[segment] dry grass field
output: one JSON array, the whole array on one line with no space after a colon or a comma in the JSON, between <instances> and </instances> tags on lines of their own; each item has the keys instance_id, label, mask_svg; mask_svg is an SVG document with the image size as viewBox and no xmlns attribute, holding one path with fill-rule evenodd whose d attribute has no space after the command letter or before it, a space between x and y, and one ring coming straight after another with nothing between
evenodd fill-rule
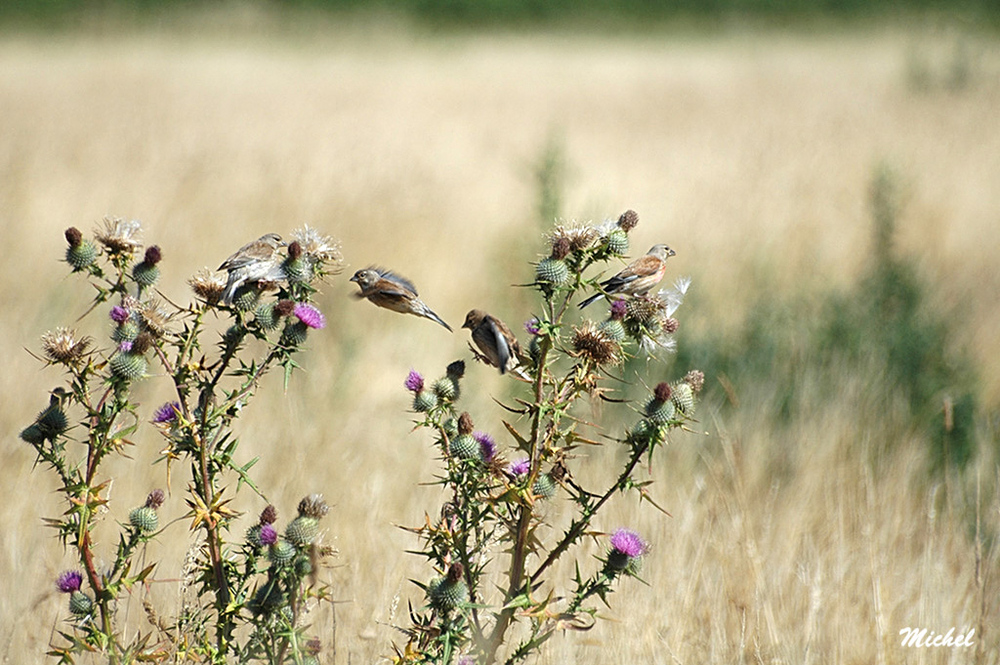
<instances>
[{"instance_id":1,"label":"dry grass field","mask_svg":"<svg viewBox=\"0 0 1000 665\"><path fill-rule=\"evenodd\" d=\"M433 375L467 352L465 331L451 335L427 321L394 315L351 299L350 273L373 262L392 266L418 283L425 301L456 328L473 305L486 307L515 324L530 314L508 285L530 278L531 247L542 247L533 169L551 138L560 140L568 167L562 208L567 219L600 220L632 207L641 214L633 249L665 241L677 250L673 271L695 279L679 318L688 331L733 326L760 294L817 291L849 283L862 268L871 235L865 192L876 164L887 161L900 176L904 194L898 241L935 289L936 306L961 318L958 341L979 363L984 404L995 413L1000 401L1000 277L996 257L1000 242L1000 53L995 40L966 33L895 28L823 33L650 34L636 37L524 34L433 37L392 24L268 30L251 21L230 32L220 22L124 31L88 29L82 34L0 36L0 280L5 306L0 332L7 360L0 378L4 504L0 514L0 658L11 663L38 662L66 613L52 580L73 562L39 520L61 511L60 496L17 433L37 412L60 377L30 357L41 333L82 315L88 289L61 264L66 226L91 230L105 214L142 219L146 240L164 248L162 292L184 300L187 277L203 266L214 267L245 240L310 224L341 240L348 271L325 284L320 302L331 324L312 340L286 395L273 375L241 420L242 456L261 456L256 479L286 516L305 493L322 491L334 507L325 525L340 554L328 576L338 592L337 618L317 617L317 629L340 663L377 663L390 653L391 622L405 623L406 599L421 600L409 580L431 574L403 550L416 544L393 525L415 523L442 500L435 488L419 486L435 472L433 448L412 426L402 381L411 366ZM553 639L539 663L997 663L1000 631L998 552L974 533L977 510L985 533L1000 528L995 442L985 427L981 453L966 475L929 479L920 440L900 440L876 466L869 463L881 429L861 419L854 376L843 376L840 398L779 432L769 424L771 386L760 386L734 418L703 409L699 433L677 437L662 458L653 492L672 518L623 499L601 520L603 529L632 524L653 542L642 585L631 581L593 632ZM110 462L112 509L99 535L110 557L118 521L164 478L157 435L146 427L127 461ZM165 558L151 592L165 612L175 607L188 523L181 519L147 550L147 561ZM484 429L502 431L491 397L510 388L485 366L471 365L467 406ZM898 633L904 626L943 631L976 627L976 649L903 649ZM958 40L967 47L967 80L960 87L944 85ZM154 375L139 390L150 409L170 396L167 383ZM163 515L181 518L183 489L177 472ZM909 83L914 61L927 58L931 83L918 90ZM98 315L73 325L101 339L109 332L107 321ZM246 491L236 507L255 515L264 502ZM142 611L136 602L122 611L135 620ZM667 379L689 368L655 369Z\"/></svg>"}]
</instances>

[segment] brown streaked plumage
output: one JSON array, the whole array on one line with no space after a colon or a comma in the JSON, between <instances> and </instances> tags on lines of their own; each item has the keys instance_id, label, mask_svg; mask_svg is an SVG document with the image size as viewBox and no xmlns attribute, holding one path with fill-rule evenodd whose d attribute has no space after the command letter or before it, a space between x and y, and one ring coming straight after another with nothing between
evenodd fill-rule
<instances>
[{"instance_id":1,"label":"brown streaked plumage","mask_svg":"<svg viewBox=\"0 0 1000 665\"><path fill-rule=\"evenodd\" d=\"M665 244L656 244L645 255L635 260L617 274L601 283L602 292L596 294L582 301L579 305L580 309L607 295L643 295L655 287L662 279L665 273L667 259L677 254Z\"/></svg>"},{"instance_id":2,"label":"brown streaked plumage","mask_svg":"<svg viewBox=\"0 0 1000 665\"><path fill-rule=\"evenodd\" d=\"M220 301L227 305L231 304L235 293L240 287L249 282L264 281L280 281L286 277L281 269L283 258L278 249L286 245L277 233L268 233L242 247L222 263L218 270L228 270L228 278L226 287Z\"/></svg>"},{"instance_id":3,"label":"brown streaked plumage","mask_svg":"<svg viewBox=\"0 0 1000 665\"><path fill-rule=\"evenodd\" d=\"M465 322L462 327L470 329L472 340L481 352L476 354L479 359L483 360L488 364L499 369L500 373L504 374L509 371L524 379L531 379L519 365L525 361L517 339L506 325L500 319L480 310L474 309L468 312Z\"/></svg>"},{"instance_id":4,"label":"brown streaked plumage","mask_svg":"<svg viewBox=\"0 0 1000 665\"><path fill-rule=\"evenodd\" d=\"M441 325L452 333L452 328L425 304L420 299L414 285L408 280L385 269L370 267L356 272L349 280L357 283L361 290L357 297L366 299L378 306L398 313L411 314L432 320Z\"/></svg>"}]
</instances>

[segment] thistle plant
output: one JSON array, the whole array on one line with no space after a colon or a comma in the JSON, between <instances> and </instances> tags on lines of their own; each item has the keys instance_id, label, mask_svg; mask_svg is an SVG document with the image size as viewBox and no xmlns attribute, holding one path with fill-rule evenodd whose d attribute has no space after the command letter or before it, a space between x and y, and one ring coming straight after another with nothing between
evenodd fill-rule
<instances>
[{"instance_id":1,"label":"thistle plant","mask_svg":"<svg viewBox=\"0 0 1000 665\"><path fill-rule=\"evenodd\" d=\"M550 236L550 248L536 266L532 285L539 297L538 308L526 321L528 357L521 365L525 372L513 404L502 405L510 415L501 433L476 431L473 416L459 407L462 360L453 363L431 391L420 374L412 370L403 385L414 394L412 410L435 443L443 467L437 480L448 500L413 531L422 543L418 552L432 568L425 581L415 580L425 596L411 606L406 645L395 645L396 663L516 663L525 660L558 631L590 629L597 618L596 598L605 603L625 578L638 578L651 547L636 531L603 522L601 512L614 495L631 492L652 503L649 480L640 478L640 472L668 442L672 433L692 421L704 376L695 370L672 382L660 381L644 403L621 407L632 424L622 433L601 432L582 415L590 399L621 405L607 385L612 382L646 381L644 377L626 375L626 359L640 355L658 356L673 350L678 321L673 317L688 288L690 280L679 280L670 288L641 295L613 296L606 315L598 320L574 320L577 297L600 292L602 275L619 264L629 246L628 233L637 226L638 216L632 210L599 226L557 227ZM579 451L584 446L613 446L623 449L623 463L596 486L582 486L574 473L589 462ZM554 522L562 505L572 506L567 527L551 541L543 541L543 525ZM604 548L596 566L581 555L588 540ZM665 372L656 361L645 364L650 373ZM564 575L563 559L573 563L573 575ZM449 376L454 387L436 389Z\"/></svg>"},{"instance_id":2,"label":"thistle plant","mask_svg":"<svg viewBox=\"0 0 1000 665\"><path fill-rule=\"evenodd\" d=\"M263 497L249 473L256 459L240 463L235 423L267 372L281 367L287 383L305 341L325 324L323 314L311 303L318 281L340 269L340 254L335 242L308 227L298 230L266 280L246 281L229 306L222 303L226 277L204 270L189 280L195 298L185 306L156 290L165 254L158 246L142 247L140 223L132 220L106 219L89 239L78 228L67 229L65 260L72 272L89 282L97 292L86 313L109 318L108 333L103 342L63 327L43 334L40 360L66 375L36 419L20 433L41 464L56 474L68 508L61 517L45 519L77 560L78 568L59 575L56 588L69 595L69 626L49 654L68 664L80 654L98 652L110 663L191 659L211 663L260 661L272 663L315 661L318 650L304 635L304 618L309 608L329 594L315 579L316 565L332 551L321 544L319 522L328 509L319 495L305 498L282 536L277 533L275 508L269 506L243 542L227 541L239 514L232 503L243 486ZM160 461L166 465L168 483L175 463L190 473L183 488L185 508L161 489L154 489L136 506L119 508L108 499L111 479L102 474L102 463L114 456L125 456L137 430L148 422L165 440ZM156 562L138 569L138 553L185 518L196 555L192 572L198 601L177 611L174 619L152 607L142 591L155 578ZM153 379L169 381L175 399L157 407L138 402L135 386ZM133 596L141 601L154 629L146 632L125 630L117 613ZM121 534L113 551L95 540L95 526L107 518L118 518ZM220 318L227 323L221 335L211 323ZM164 510L178 516L172 521L163 519Z\"/></svg>"}]
</instances>

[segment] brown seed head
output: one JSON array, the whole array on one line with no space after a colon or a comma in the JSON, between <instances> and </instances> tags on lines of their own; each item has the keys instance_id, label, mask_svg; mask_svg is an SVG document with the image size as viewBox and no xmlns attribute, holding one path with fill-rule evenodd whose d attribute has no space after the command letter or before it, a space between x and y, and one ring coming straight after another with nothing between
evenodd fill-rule
<instances>
[{"instance_id":1,"label":"brown seed head","mask_svg":"<svg viewBox=\"0 0 1000 665\"><path fill-rule=\"evenodd\" d=\"M447 376L453 379L460 379L464 376L465 370L465 362L462 360L458 360L448 364L446 371Z\"/></svg>"},{"instance_id":2,"label":"brown seed head","mask_svg":"<svg viewBox=\"0 0 1000 665\"><path fill-rule=\"evenodd\" d=\"M474 429L473 421L471 416L468 412L464 412L459 416L458 429L459 434L471 434Z\"/></svg>"},{"instance_id":3,"label":"brown seed head","mask_svg":"<svg viewBox=\"0 0 1000 665\"><path fill-rule=\"evenodd\" d=\"M165 492L161 489L158 488L151 491L147 497L145 504L146 507L154 509L158 509L163 503L165 499Z\"/></svg>"},{"instance_id":4,"label":"brown seed head","mask_svg":"<svg viewBox=\"0 0 1000 665\"><path fill-rule=\"evenodd\" d=\"M464 566L460 563L451 563L448 569L446 577L450 583L454 584L462 580L464 573Z\"/></svg>"},{"instance_id":5,"label":"brown seed head","mask_svg":"<svg viewBox=\"0 0 1000 665\"><path fill-rule=\"evenodd\" d=\"M596 327L594 323L588 321L585 325L574 330L573 346L578 356L582 357L597 365L617 362L619 360L620 348L619 344L608 337Z\"/></svg>"},{"instance_id":6,"label":"brown seed head","mask_svg":"<svg viewBox=\"0 0 1000 665\"><path fill-rule=\"evenodd\" d=\"M295 301L284 299L277 302L274 307L274 311L276 315L283 317L289 316L293 313L295 305Z\"/></svg>"},{"instance_id":7,"label":"brown seed head","mask_svg":"<svg viewBox=\"0 0 1000 665\"><path fill-rule=\"evenodd\" d=\"M298 511L299 515L319 519L326 515L330 508L321 494L311 494L301 500L298 506Z\"/></svg>"},{"instance_id":8,"label":"brown seed head","mask_svg":"<svg viewBox=\"0 0 1000 665\"><path fill-rule=\"evenodd\" d=\"M70 247L74 248L80 245L82 241L82 233L77 227L68 227L64 233L66 239Z\"/></svg>"},{"instance_id":9,"label":"brown seed head","mask_svg":"<svg viewBox=\"0 0 1000 665\"><path fill-rule=\"evenodd\" d=\"M288 255L291 260L295 260L301 257L303 253L303 249L301 244L296 240L289 244L287 248Z\"/></svg>"},{"instance_id":10,"label":"brown seed head","mask_svg":"<svg viewBox=\"0 0 1000 665\"><path fill-rule=\"evenodd\" d=\"M261 525L266 524L273 524L277 519L278 513L276 507L269 503L262 511L259 518L259 522Z\"/></svg>"},{"instance_id":11,"label":"brown seed head","mask_svg":"<svg viewBox=\"0 0 1000 665\"><path fill-rule=\"evenodd\" d=\"M676 318L668 317L663 319L663 331L668 334L674 334L679 328L679 322Z\"/></svg>"},{"instance_id":12,"label":"brown seed head","mask_svg":"<svg viewBox=\"0 0 1000 665\"><path fill-rule=\"evenodd\" d=\"M569 254L571 249L570 244L570 240L564 236L559 236L554 238L553 237L552 246L551 258L558 260L565 259Z\"/></svg>"},{"instance_id":13,"label":"brown seed head","mask_svg":"<svg viewBox=\"0 0 1000 665\"><path fill-rule=\"evenodd\" d=\"M77 339L75 331L61 327L52 332L47 332L41 337L43 353L49 361L72 365L76 364L86 353L92 341L89 337Z\"/></svg>"},{"instance_id":14,"label":"brown seed head","mask_svg":"<svg viewBox=\"0 0 1000 665\"><path fill-rule=\"evenodd\" d=\"M655 400L662 403L666 403L670 399L672 392L671 386L665 382L661 382L654 388L654 396Z\"/></svg>"},{"instance_id":15,"label":"brown seed head","mask_svg":"<svg viewBox=\"0 0 1000 665\"><path fill-rule=\"evenodd\" d=\"M154 245L146 249L143 263L150 266L155 266L162 260L162 252L158 246Z\"/></svg>"},{"instance_id":16,"label":"brown seed head","mask_svg":"<svg viewBox=\"0 0 1000 665\"><path fill-rule=\"evenodd\" d=\"M154 339L153 335L148 331L142 331L137 337L133 343L131 351L132 353L142 355L153 345Z\"/></svg>"},{"instance_id":17,"label":"brown seed head","mask_svg":"<svg viewBox=\"0 0 1000 665\"><path fill-rule=\"evenodd\" d=\"M618 220L618 226L624 231L628 232L637 226L639 219L638 214L633 210L629 209L622 213Z\"/></svg>"},{"instance_id":18,"label":"brown seed head","mask_svg":"<svg viewBox=\"0 0 1000 665\"><path fill-rule=\"evenodd\" d=\"M654 320L665 306L662 300L656 297L644 296L637 296L632 298L627 302L626 309L626 318L637 321L643 324L648 324Z\"/></svg>"},{"instance_id":19,"label":"brown seed head","mask_svg":"<svg viewBox=\"0 0 1000 665\"><path fill-rule=\"evenodd\" d=\"M691 370L684 376L684 381L690 385L693 392L697 394L702 390L704 383L704 373L698 370Z\"/></svg>"},{"instance_id":20,"label":"brown seed head","mask_svg":"<svg viewBox=\"0 0 1000 665\"><path fill-rule=\"evenodd\" d=\"M226 286L226 280L206 268L200 271L188 280L188 282L196 296L204 300L210 304L214 304L218 302L225 290Z\"/></svg>"}]
</instances>

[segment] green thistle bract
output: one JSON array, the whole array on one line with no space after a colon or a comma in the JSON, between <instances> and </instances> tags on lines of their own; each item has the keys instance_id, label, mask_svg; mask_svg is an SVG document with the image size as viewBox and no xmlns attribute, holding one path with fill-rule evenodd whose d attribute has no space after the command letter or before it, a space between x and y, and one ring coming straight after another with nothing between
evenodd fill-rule
<instances>
[{"instance_id":1,"label":"green thistle bract","mask_svg":"<svg viewBox=\"0 0 1000 665\"><path fill-rule=\"evenodd\" d=\"M541 498L546 499L550 499L555 495L557 487L556 483L549 474L543 473L538 476L532 487L532 493Z\"/></svg>"},{"instance_id":2,"label":"green thistle bract","mask_svg":"<svg viewBox=\"0 0 1000 665\"><path fill-rule=\"evenodd\" d=\"M620 228L616 228L608 234L605 240L608 252L613 255L620 256L626 255L629 250L629 240L625 231Z\"/></svg>"},{"instance_id":3,"label":"green thistle bract","mask_svg":"<svg viewBox=\"0 0 1000 665\"><path fill-rule=\"evenodd\" d=\"M319 530L318 520L312 517L301 515L290 522L286 528L285 535L288 541L297 546L303 546L311 544L315 539Z\"/></svg>"},{"instance_id":4,"label":"green thistle bract","mask_svg":"<svg viewBox=\"0 0 1000 665\"><path fill-rule=\"evenodd\" d=\"M427 412L437 406L438 400L437 396L434 392L426 390L422 390L414 394L413 406L413 410L417 412Z\"/></svg>"},{"instance_id":5,"label":"green thistle bract","mask_svg":"<svg viewBox=\"0 0 1000 665\"><path fill-rule=\"evenodd\" d=\"M158 266L142 262L135 265L133 269L132 276L136 283L145 288L153 286L161 275Z\"/></svg>"},{"instance_id":6,"label":"green thistle bract","mask_svg":"<svg viewBox=\"0 0 1000 665\"><path fill-rule=\"evenodd\" d=\"M233 297L232 306L236 311L243 312L248 312L254 309L258 305L261 294L255 283L253 284L246 284L237 289Z\"/></svg>"},{"instance_id":7,"label":"green thistle bract","mask_svg":"<svg viewBox=\"0 0 1000 665\"><path fill-rule=\"evenodd\" d=\"M82 240L78 245L67 248L66 253L66 262L72 267L74 272L83 270L93 264L98 255L98 251L95 245L89 240Z\"/></svg>"},{"instance_id":8,"label":"green thistle bract","mask_svg":"<svg viewBox=\"0 0 1000 665\"><path fill-rule=\"evenodd\" d=\"M304 324L298 321L287 323L282 334L282 343L287 346L298 346L306 341L309 328Z\"/></svg>"},{"instance_id":9,"label":"green thistle bract","mask_svg":"<svg viewBox=\"0 0 1000 665\"><path fill-rule=\"evenodd\" d=\"M448 612L467 602L469 597L468 588L464 580L451 581L448 577L442 577L432 582L427 589L431 607L443 612Z\"/></svg>"},{"instance_id":10,"label":"green thistle bract","mask_svg":"<svg viewBox=\"0 0 1000 665\"><path fill-rule=\"evenodd\" d=\"M89 615L93 608L93 601L86 594L78 590L71 593L69 601L69 609L72 614L76 616L81 617Z\"/></svg>"},{"instance_id":11,"label":"green thistle bract","mask_svg":"<svg viewBox=\"0 0 1000 665\"><path fill-rule=\"evenodd\" d=\"M284 273L289 283L307 283L312 280L313 273L311 265L304 258L299 257L294 259L290 258L286 260L282 267Z\"/></svg>"},{"instance_id":12,"label":"green thistle bract","mask_svg":"<svg viewBox=\"0 0 1000 665\"><path fill-rule=\"evenodd\" d=\"M453 401L458 398L460 391L458 381L448 376L439 379L433 384L432 389L435 394L442 399Z\"/></svg>"},{"instance_id":13,"label":"green thistle bract","mask_svg":"<svg viewBox=\"0 0 1000 665\"><path fill-rule=\"evenodd\" d=\"M482 461L481 444L470 434L459 434L451 439L449 447L449 454L454 457L462 459Z\"/></svg>"},{"instance_id":14,"label":"green thistle bract","mask_svg":"<svg viewBox=\"0 0 1000 665\"><path fill-rule=\"evenodd\" d=\"M607 338L620 343L624 341L626 337L626 332L623 324L621 320L613 319L607 319L598 325L598 330L604 334Z\"/></svg>"},{"instance_id":15,"label":"green thistle bract","mask_svg":"<svg viewBox=\"0 0 1000 665\"><path fill-rule=\"evenodd\" d=\"M651 423L655 425L665 425L672 421L677 413L673 400L661 401L654 397L647 404L645 410L645 414Z\"/></svg>"},{"instance_id":16,"label":"green thistle bract","mask_svg":"<svg viewBox=\"0 0 1000 665\"><path fill-rule=\"evenodd\" d=\"M52 438L61 434L68 429L68 420L66 415L58 403L51 405L39 414L36 420L36 424L44 436L48 438Z\"/></svg>"},{"instance_id":17,"label":"green thistle bract","mask_svg":"<svg viewBox=\"0 0 1000 665\"><path fill-rule=\"evenodd\" d=\"M116 342L121 342L126 341L130 342L135 340L138 336L140 332L140 328L134 321L126 320L113 329L111 337Z\"/></svg>"},{"instance_id":18,"label":"green thistle bract","mask_svg":"<svg viewBox=\"0 0 1000 665\"><path fill-rule=\"evenodd\" d=\"M114 376L127 381L135 380L141 378L146 373L147 365L145 358L141 355L127 352L117 352L111 359L109 363L109 367Z\"/></svg>"},{"instance_id":19,"label":"green thistle bract","mask_svg":"<svg viewBox=\"0 0 1000 665\"><path fill-rule=\"evenodd\" d=\"M673 389L671 399L676 408L684 414L689 417L693 416L696 404L695 395L691 386L686 382L680 382L672 386Z\"/></svg>"},{"instance_id":20,"label":"green thistle bract","mask_svg":"<svg viewBox=\"0 0 1000 665\"><path fill-rule=\"evenodd\" d=\"M287 540L279 540L278 542L270 546L268 552L268 557L276 566L283 566L288 564L293 561L298 552L295 546Z\"/></svg>"},{"instance_id":21,"label":"green thistle bract","mask_svg":"<svg viewBox=\"0 0 1000 665\"><path fill-rule=\"evenodd\" d=\"M158 527L158 516L156 510L147 506L142 506L132 510L129 515L129 521L132 526L143 533L150 533L156 531Z\"/></svg>"},{"instance_id":22,"label":"green thistle bract","mask_svg":"<svg viewBox=\"0 0 1000 665\"><path fill-rule=\"evenodd\" d=\"M555 285L561 285L569 279L570 271L564 260L549 257L544 259L537 264L536 269L536 277L539 282Z\"/></svg>"}]
</instances>

